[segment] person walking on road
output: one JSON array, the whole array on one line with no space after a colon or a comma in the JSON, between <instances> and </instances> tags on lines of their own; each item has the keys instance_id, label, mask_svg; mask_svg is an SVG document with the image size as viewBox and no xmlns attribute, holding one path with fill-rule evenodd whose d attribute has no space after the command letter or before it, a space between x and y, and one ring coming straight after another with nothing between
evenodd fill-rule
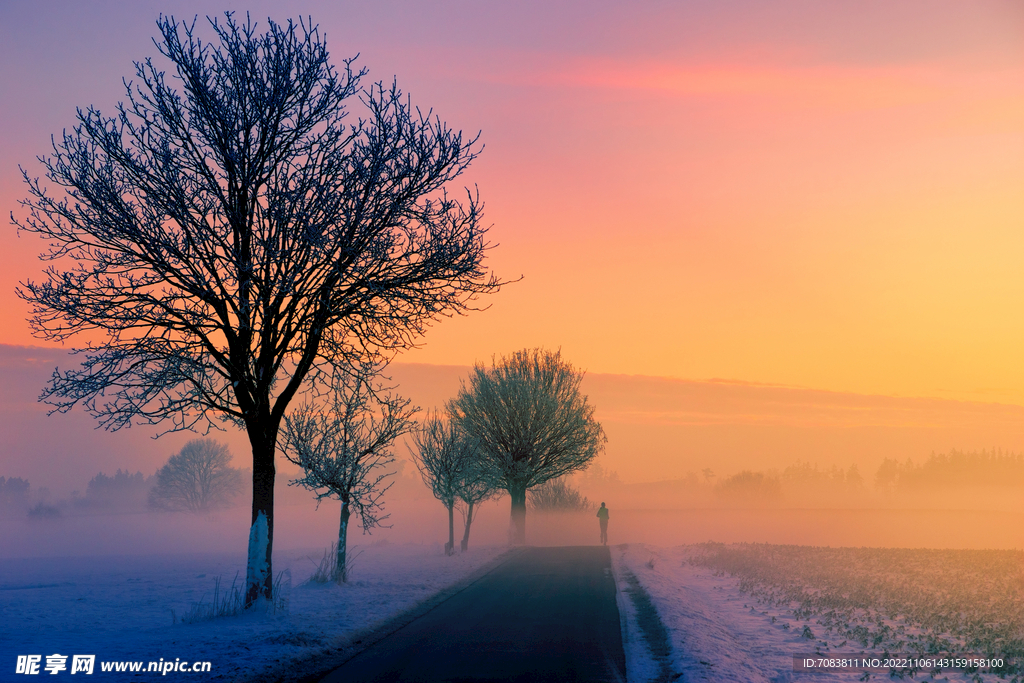
<instances>
[{"instance_id":1,"label":"person walking on road","mask_svg":"<svg viewBox=\"0 0 1024 683\"><path fill-rule=\"evenodd\" d=\"M602 502L600 508L597 512L597 516L600 524L600 538L602 545L607 545L608 538L607 533L609 515L609 511L604 502Z\"/></svg>"}]
</instances>

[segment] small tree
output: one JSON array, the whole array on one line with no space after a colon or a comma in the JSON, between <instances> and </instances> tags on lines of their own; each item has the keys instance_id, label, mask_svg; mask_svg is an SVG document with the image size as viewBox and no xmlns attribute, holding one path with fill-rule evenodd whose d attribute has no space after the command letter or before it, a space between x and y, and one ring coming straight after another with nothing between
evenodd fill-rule
<instances>
[{"instance_id":1,"label":"small tree","mask_svg":"<svg viewBox=\"0 0 1024 683\"><path fill-rule=\"evenodd\" d=\"M194 439L187 442L179 453L171 456L168 461L156 474L156 483L149 495L149 503L153 507L179 511L202 512L229 505L242 488L242 476L240 470L230 467L231 456L228 448L225 444L206 439Z\"/></svg>"},{"instance_id":2,"label":"small tree","mask_svg":"<svg viewBox=\"0 0 1024 683\"><path fill-rule=\"evenodd\" d=\"M514 543L526 543L526 493L529 488L584 468L601 451L606 440L602 427L594 418L594 408L580 390L583 373L577 371L557 353L535 349L520 351L492 362L491 369L477 364L455 398L449 404L449 411L468 436L478 444L482 461L495 485L507 491L511 497L510 540Z\"/></svg>"},{"instance_id":3,"label":"small tree","mask_svg":"<svg viewBox=\"0 0 1024 683\"><path fill-rule=\"evenodd\" d=\"M472 451L470 461L464 469L461 477L457 483L458 498L466 506L463 512L464 520L464 533L460 546L462 553L468 550L471 526L479 509L479 505L497 495L500 491L495 485L485 463L481 461L478 449L474 447Z\"/></svg>"},{"instance_id":4,"label":"small tree","mask_svg":"<svg viewBox=\"0 0 1024 683\"><path fill-rule=\"evenodd\" d=\"M245 429L252 449L252 508L245 596L246 605L272 597L275 458L280 427L293 397L315 385L328 392L337 370L350 364L355 353L386 358L411 344L433 318L468 311L472 298L500 286L482 265L488 245L475 192L459 203L445 191L479 154L478 144L412 105L396 86L362 84L366 71L345 60L335 69L316 25L268 22L266 32L228 16L209 22L213 42L204 42L192 24L161 16L155 48L172 66L170 77L150 59L136 63L136 82L127 84L127 99L110 118L93 108L79 109L77 126L54 141L52 156L42 160L50 187L25 173L28 216L11 221L48 244L42 259L52 261L41 282L25 281L17 293L30 304L34 334L55 344L85 336L81 368L55 372L42 398L64 413L80 403L110 430L136 423L167 424L170 429L208 428L221 418Z\"/></svg>"},{"instance_id":5,"label":"small tree","mask_svg":"<svg viewBox=\"0 0 1024 683\"><path fill-rule=\"evenodd\" d=\"M425 483L431 490L433 494L447 509L449 524L449 538L445 545L445 555L454 554L454 509L461 494L466 493L475 499L475 493L469 493L467 486L476 453L475 444L471 443L453 421L444 419L435 412L427 416L422 425L413 435L416 448L413 452L414 461ZM468 547L469 524L471 520L468 516L464 543Z\"/></svg>"},{"instance_id":6,"label":"small tree","mask_svg":"<svg viewBox=\"0 0 1024 683\"><path fill-rule=\"evenodd\" d=\"M352 511L359 516L364 533L379 525L388 515L382 515L383 495L391 485L383 483L392 473L385 470L395 459L390 448L396 438L410 429L415 408L411 408L409 400L388 394L380 387L371 387L370 378L376 373L366 366L354 375L345 376L330 398L329 409L324 413L311 404L304 405L285 418L283 441L286 458L303 469L303 476L290 482L316 492L318 504L323 498L334 497L341 501L335 581L347 582L347 532Z\"/></svg>"}]
</instances>

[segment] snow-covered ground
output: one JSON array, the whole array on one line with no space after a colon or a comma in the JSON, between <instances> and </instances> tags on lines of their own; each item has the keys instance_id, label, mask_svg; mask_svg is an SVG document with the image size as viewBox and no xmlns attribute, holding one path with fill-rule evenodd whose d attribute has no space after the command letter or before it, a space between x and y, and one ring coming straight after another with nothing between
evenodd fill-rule
<instances>
[{"instance_id":1,"label":"snow-covered ground","mask_svg":"<svg viewBox=\"0 0 1024 683\"><path fill-rule=\"evenodd\" d=\"M153 680L154 674L101 673L101 662L143 662L143 672L151 661L211 662L211 672L200 674L201 680L223 681L246 680L262 672L287 670L289 663L338 648L367 629L390 619L474 574L508 549L502 546L476 547L450 558L443 555L442 545L379 543L354 547L351 580L346 585L304 585L322 551L286 551L276 554L274 570L290 576L287 609L275 614L222 618L190 625L179 621L195 602L211 600L215 577L220 577L222 591L235 579L244 580L244 558L236 554L197 554L1 559L0 567L0 680L23 679L15 674L18 656L40 655L39 673L46 676L47 657L57 654L67 656L61 676L71 675L72 655L95 655L94 675L84 680ZM198 674L170 671L164 678L195 678Z\"/></svg>"},{"instance_id":2,"label":"snow-covered ground","mask_svg":"<svg viewBox=\"0 0 1024 683\"><path fill-rule=\"evenodd\" d=\"M630 575L634 576L650 597L667 632L671 647L667 676L651 655L636 623L636 609L625 596L619 604L626 603L627 625L627 656L630 683L658 680L672 680L681 673L680 680L749 683L760 682L889 680L888 673L871 673L870 679L863 679L864 672L794 672L794 655L813 654L818 647L829 653L820 642L804 636L804 626L815 624L796 619L784 610L756 607L753 598L740 591L738 579L690 565L687 561L692 546L667 548L644 544L628 544L612 547L612 561L620 591L628 597ZM945 671L934 680L926 673L916 674L915 680L975 681L971 674ZM852 646L835 652L858 652L860 648ZM882 657L884 652L867 650L872 657ZM985 675L983 680L997 680L994 675Z\"/></svg>"},{"instance_id":3,"label":"snow-covered ground","mask_svg":"<svg viewBox=\"0 0 1024 683\"><path fill-rule=\"evenodd\" d=\"M210 662L212 670L199 676L203 681L272 680L285 671L309 671L304 662L315 656L333 656L377 626L456 586L493 563L508 547L477 547L455 557L444 557L441 544L413 544L377 541L355 545L351 581L344 586L305 584L323 550L285 550L275 553L275 571L290 574L287 609L275 614L240 616L188 624L179 621L196 602L210 603L216 577L220 577L222 590L244 576L244 559L239 553L198 553L0 559L0 680L26 680L14 674L19 656L39 655L39 673L45 676L48 656L67 656L59 676L71 676L72 655L95 655L94 675L84 680L156 680L146 669L150 662ZM804 637L804 626L820 630L777 608L767 609L739 590L739 579L688 564L693 546L663 547L638 543L611 547L623 625L629 682L665 680L741 682L772 681L862 681L862 672L803 673L793 671L793 656L829 649L820 642ZM652 647L644 635L651 629L637 588L641 587L666 630L663 648ZM102 673L101 662L142 662L142 673ZM939 680L968 681L970 675L943 673ZM197 674L172 671L159 678L191 678ZM888 675L873 673L870 680L888 680Z\"/></svg>"}]
</instances>

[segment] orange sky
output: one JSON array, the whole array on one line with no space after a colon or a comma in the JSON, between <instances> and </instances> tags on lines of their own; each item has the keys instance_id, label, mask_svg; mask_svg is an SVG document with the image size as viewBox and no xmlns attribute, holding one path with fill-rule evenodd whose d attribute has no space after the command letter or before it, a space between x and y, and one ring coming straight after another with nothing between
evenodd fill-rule
<instances>
[{"instance_id":1,"label":"orange sky","mask_svg":"<svg viewBox=\"0 0 1024 683\"><path fill-rule=\"evenodd\" d=\"M337 3L250 3L254 17L309 14L322 24L336 59L358 52L374 78L391 79L454 126L481 133L486 150L464 181L479 184L496 247L490 258L499 275L524 279L483 302L491 309L437 325L404 361L461 365L523 347L560 347L569 360L593 372L693 378L723 378L865 393L1024 403L1024 63L1024 8L1013 2L828 3L648 2L635 6L609 2L517 3L515 9L465 0L429 8L410 1L339 7ZM32 3L15 0L0 5L0 208L20 214L17 163L39 172L33 157L46 151L49 135L73 123L74 107L94 104L110 112L135 59L153 55L154 7L132 3ZM17 282L38 274L37 242L0 229L0 344L39 344L28 333L24 305L11 293ZM221 11L209 2L170 2L160 9L183 16Z\"/></svg>"}]
</instances>

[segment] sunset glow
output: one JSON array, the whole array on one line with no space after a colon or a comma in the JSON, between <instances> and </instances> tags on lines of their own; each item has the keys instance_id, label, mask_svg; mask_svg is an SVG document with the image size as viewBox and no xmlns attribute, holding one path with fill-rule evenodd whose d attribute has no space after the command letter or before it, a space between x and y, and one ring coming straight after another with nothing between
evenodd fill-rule
<instances>
[{"instance_id":1,"label":"sunset glow","mask_svg":"<svg viewBox=\"0 0 1024 683\"><path fill-rule=\"evenodd\" d=\"M879 3L841 10L788 2L769 15L756 6L691 3L683 7L647 5L626 16L619 7L588 4L586 13L535 6L529 23L497 8L468 7L443 25L413 8L395 4L395 23L325 7L289 4L288 14L313 13L338 58L358 52L374 78L397 81L418 102L467 132L481 130L485 151L464 181L479 186L493 230L492 266L505 278L524 278L483 302L487 311L437 325L403 361L464 365L521 347L556 346L591 372L750 380L826 389L1023 403L1024 286L1019 267L1024 235L1024 14L1011 3ZM45 22L24 3L5 5L5 68L0 203L19 216L17 163L38 174L34 156L46 152L48 136L73 123L74 107L93 104L108 112L122 96L119 79L132 74L131 61L152 54L150 10L111 7L91 38L74 30L78 17L71 10ZM9 228L0 238L0 343L35 344L13 290L19 280L39 276L38 244ZM37 39L52 29L72 66L54 69L54 47ZM182 16L210 11L200 5L179 3L168 9ZM414 31L425 20L433 30Z\"/></svg>"}]
</instances>

